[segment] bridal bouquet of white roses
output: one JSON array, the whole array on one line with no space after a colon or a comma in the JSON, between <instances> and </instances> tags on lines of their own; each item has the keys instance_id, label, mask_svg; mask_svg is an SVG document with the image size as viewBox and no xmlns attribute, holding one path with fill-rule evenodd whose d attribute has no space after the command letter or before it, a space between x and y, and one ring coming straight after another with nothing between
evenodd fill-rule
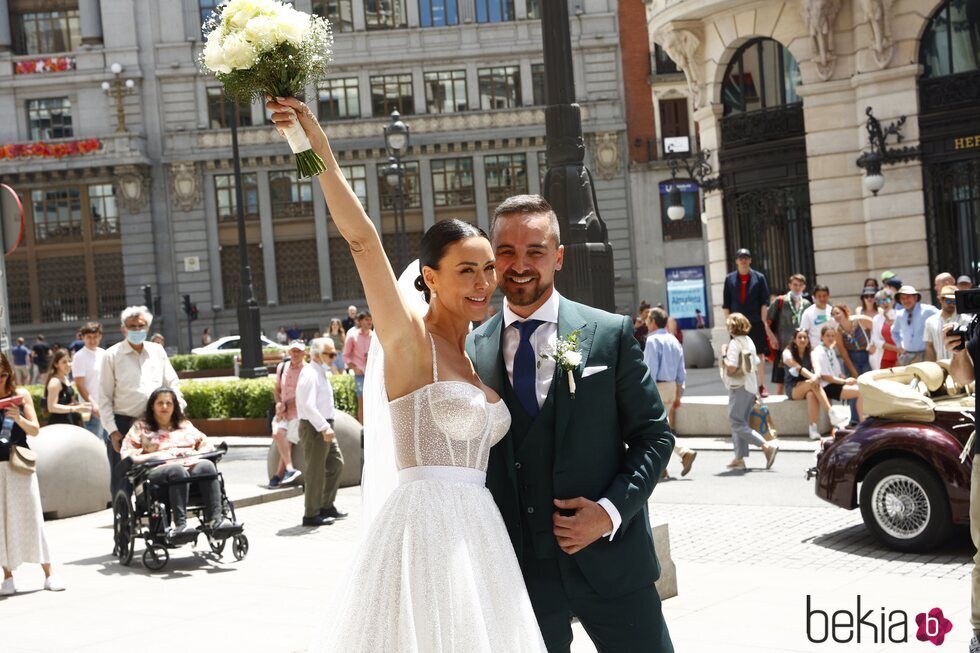
<instances>
[{"instance_id":1,"label":"bridal bouquet of white roses","mask_svg":"<svg viewBox=\"0 0 980 653\"><path fill-rule=\"evenodd\" d=\"M256 98L301 96L306 85L323 78L332 48L332 33L328 20L295 10L291 5L275 0L229 0L218 8L204 26L207 37L201 60L203 69L214 74L223 85L226 97L235 102L246 104ZM280 130L295 155L298 173L301 178L311 177L325 170L325 163L311 148L310 142L298 120L291 127Z\"/></svg>"}]
</instances>

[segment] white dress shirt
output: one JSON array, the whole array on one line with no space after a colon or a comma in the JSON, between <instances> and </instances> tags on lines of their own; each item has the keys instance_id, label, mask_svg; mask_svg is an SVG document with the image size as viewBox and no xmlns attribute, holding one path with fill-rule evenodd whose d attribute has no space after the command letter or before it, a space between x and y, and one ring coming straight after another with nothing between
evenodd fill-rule
<instances>
[{"instance_id":1,"label":"white dress shirt","mask_svg":"<svg viewBox=\"0 0 980 653\"><path fill-rule=\"evenodd\" d=\"M72 356L71 368L72 374L76 381L81 378L85 379L84 385L89 397L89 401L97 408L99 404L100 380L101 365L106 352L98 347L91 349L84 347Z\"/></svg>"},{"instance_id":2,"label":"white dress shirt","mask_svg":"<svg viewBox=\"0 0 980 653\"><path fill-rule=\"evenodd\" d=\"M103 356L99 380L99 406L103 427L110 434L118 430L115 420L117 414L138 418L144 414L149 395L159 387L167 387L173 390L182 409L187 407L179 388L180 381L163 347L156 343L145 341L139 353L125 339L109 348Z\"/></svg>"},{"instance_id":3,"label":"white dress shirt","mask_svg":"<svg viewBox=\"0 0 980 653\"><path fill-rule=\"evenodd\" d=\"M522 318L512 311L505 298L503 309L503 338L502 351L506 372L513 387L513 377L514 359L520 343L520 333L516 327L512 328L512 324L532 319L543 321L528 339L539 363L536 369L536 380L535 387L539 408L545 403L555 374L556 362L550 358L539 358L540 353L554 351L558 333L558 314L560 295L554 288L551 295L546 302L527 318ZM620 527L622 520L620 513L611 501L604 497L597 502L608 513L612 523L612 529L603 535L612 539Z\"/></svg>"},{"instance_id":4,"label":"white dress shirt","mask_svg":"<svg viewBox=\"0 0 980 653\"><path fill-rule=\"evenodd\" d=\"M329 425L328 420L333 419L335 415L335 410L332 386L328 377L328 367L312 362L303 367L296 386L296 405L298 418L308 421L318 433L325 431Z\"/></svg>"}]
</instances>

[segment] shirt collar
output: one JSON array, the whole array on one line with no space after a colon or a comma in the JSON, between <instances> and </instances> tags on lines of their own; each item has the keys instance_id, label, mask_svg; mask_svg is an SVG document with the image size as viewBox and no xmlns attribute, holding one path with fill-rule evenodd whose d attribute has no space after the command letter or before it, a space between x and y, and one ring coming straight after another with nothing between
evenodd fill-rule
<instances>
[{"instance_id":1,"label":"shirt collar","mask_svg":"<svg viewBox=\"0 0 980 653\"><path fill-rule=\"evenodd\" d=\"M556 289L554 289L549 299L532 314L527 318L523 318L519 316L511 310L508 303L505 298L503 309L504 317L504 328L508 327L515 322L522 322L530 319L534 319L549 323L557 323L560 295Z\"/></svg>"},{"instance_id":2,"label":"shirt collar","mask_svg":"<svg viewBox=\"0 0 980 653\"><path fill-rule=\"evenodd\" d=\"M666 329L667 328L661 328L656 330L653 334L654 335L662 334L666 334L668 333Z\"/></svg>"}]
</instances>

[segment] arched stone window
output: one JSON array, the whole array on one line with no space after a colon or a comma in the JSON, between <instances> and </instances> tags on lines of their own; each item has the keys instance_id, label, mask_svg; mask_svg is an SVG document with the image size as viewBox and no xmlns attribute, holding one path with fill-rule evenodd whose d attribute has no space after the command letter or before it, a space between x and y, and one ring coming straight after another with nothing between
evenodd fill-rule
<instances>
[{"instance_id":1,"label":"arched stone window","mask_svg":"<svg viewBox=\"0 0 980 653\"><path fill-rule=\"evenodd\" d=\"M749 41L737 51L730 61L723 80L722 97L725 115L744 113L800 102L795 89L801 82L799 65L790 52L775 40L762 38Z\"/></svg>"},{"instance_id":2,"label":"arched stone window","mask_svg":"<svg viewBox=\"0 0 980 653\"><path fill-rule=\"evenodd\" d=\"M980 0L948 0L933 15L922 38L919 61L924 67L923 78L933 78L980 70Z\"/></svg>"}]
</instances>

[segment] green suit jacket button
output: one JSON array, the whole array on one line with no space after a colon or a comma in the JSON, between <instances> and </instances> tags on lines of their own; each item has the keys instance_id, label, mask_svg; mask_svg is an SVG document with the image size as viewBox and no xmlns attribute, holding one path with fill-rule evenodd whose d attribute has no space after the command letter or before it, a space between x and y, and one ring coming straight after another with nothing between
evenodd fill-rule
<instances>
[{"instance_id":1,"label":"green suit jacket button","mask_svg":"<svg viewBox=\"0 0 980 653\"><path fill-rule=\"evenodd\" d=\"M534 509L533 507L529 507L528 506L527 511L529 514L533 514L534 513Z\"/></svg>"}]
</instances>

